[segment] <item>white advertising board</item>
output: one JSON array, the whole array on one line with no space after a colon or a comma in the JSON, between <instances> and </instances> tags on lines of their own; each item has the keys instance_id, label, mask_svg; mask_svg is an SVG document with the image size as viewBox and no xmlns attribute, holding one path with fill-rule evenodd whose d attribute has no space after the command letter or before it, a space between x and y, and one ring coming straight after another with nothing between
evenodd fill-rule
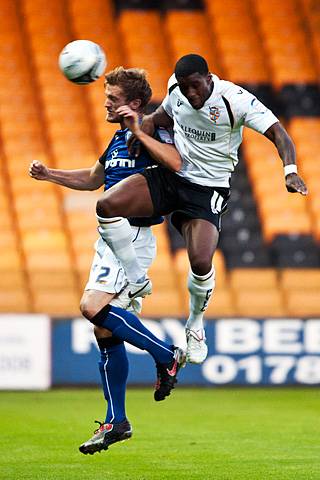
<instances>
[{"instance_id":1,"label":"white advertising board","mask_svg":"<svg viewBox=\"0 0 320 480\"><path fill-rule=\"evenodd\" d=\"M0 389L29 390L44 390L49 388L51 384L51 326L49 317L45 315L25 315L9 314L7 315L0 315Z\"/></svg>"}]
</instances>

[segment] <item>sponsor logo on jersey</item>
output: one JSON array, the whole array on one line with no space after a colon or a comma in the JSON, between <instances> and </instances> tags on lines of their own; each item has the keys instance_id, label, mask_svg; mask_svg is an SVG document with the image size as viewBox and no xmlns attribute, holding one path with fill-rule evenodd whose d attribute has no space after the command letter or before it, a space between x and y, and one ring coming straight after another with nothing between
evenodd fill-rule
<instances>
[{"instance_id":1,"label":"sponsor logo on jersey","mask_svg":"<svg viewBox=\"0 0 320 480\"><path fill-rule=\"evenodd\" d=\"M183 105L183 103L179 98L177 101L177 107L181 107L179 106Z\"/></svg>"},{"instance_id":2,"label":"sponsor logo on jersey","mask_svg":"<svg viewBox=\"0 0 320 480\"><path fill-rule=\"evenodd\" d=\"M215 106L210 106L209 108L209 112L210 118L216 125L216 123L220 116L220 111L219 107Z\"/></svg>"},{"instance_id":3,"label":"sponsor logo on jersey","mask_svg":"<svg viewBox=\"0 0 320 480\"><path fill-rule=\"evenodd\" d=\"M210 131L206 131L189 127L179 123L180 128L182 129L185 134L186 138L193 138L200 141L213 141L217 138L215 133Z\"/></svg>"},{"instance_id":4,"label":"sponsor logo on jersey","mask_svg":"<svg viewBox=\"0 0 320 480\"><path fill-rule=\"evenodd\" d=\"M135 168L136 164L136 163L135 159L134 159L113 158L111 160L107 160L105 163L105 169L107 169L110 167L118 167L131 168ZM112 153L112 157L114 157L113 155Z\"/></svg>"}]
</instances>

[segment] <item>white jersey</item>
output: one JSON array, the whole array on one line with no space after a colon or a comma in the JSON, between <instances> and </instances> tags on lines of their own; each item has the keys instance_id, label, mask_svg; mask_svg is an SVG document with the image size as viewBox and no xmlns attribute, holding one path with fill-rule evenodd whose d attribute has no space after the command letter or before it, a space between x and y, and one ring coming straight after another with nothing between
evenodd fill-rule
<instances>
[{"instance_id":1,"label":"white jersey","mask_svg":"<svg viewBox=\"0 0 320 480\"><path fill-rule=\"evenodd\" d=\"M231 174L238 162L238 149L242 141L242 135L243 127L246 126L263 134L269 127L278 121L277 117L254 96L244 89L228 81L220 80L217 76L212 75L214 86L212 93L201 109L197 110L192 107L185 96L180 91L175 75L171 75L168 84L168 92L162 103L163 108L174 121L174 139L175 145L182 158L182 168L177 174L196 184L221 187L229 187Z\"/></svg>"}]
</instances>

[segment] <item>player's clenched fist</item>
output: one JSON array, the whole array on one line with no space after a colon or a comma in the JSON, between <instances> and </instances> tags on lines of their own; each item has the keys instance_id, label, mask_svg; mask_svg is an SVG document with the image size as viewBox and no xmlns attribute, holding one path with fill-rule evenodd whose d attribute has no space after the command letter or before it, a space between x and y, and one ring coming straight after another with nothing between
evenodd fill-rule
<instances>
[{"instance_id":1,"label":"player's clenched fist","mask_svg":"<svg viewBox=\"0 0 320 480\"><path fill-rule=\"evenodd\" d=\"M30 164L29 171L29 175L33 178L37 179L38 180L47 180L49 176L49 169L43 164L39 161L35 160Z\"/></svg>"}]
</instances>

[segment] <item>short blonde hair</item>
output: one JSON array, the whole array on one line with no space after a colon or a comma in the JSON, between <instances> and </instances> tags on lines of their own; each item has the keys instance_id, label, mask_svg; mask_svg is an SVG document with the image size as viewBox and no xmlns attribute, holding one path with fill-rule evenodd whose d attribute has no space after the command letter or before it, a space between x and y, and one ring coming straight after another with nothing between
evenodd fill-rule
<instances>
[{"instance_id":1,"label":"short blonde hair","mask_svg":"<svg viewBox=\"0 0 320 480\"><path fill-rule=\"evenodd\" d=\"M142 69L137 68L133 68L125 69L124 67L120 66L109 72L105 76L105 84L115 86L119 86L123 91L126 97L126 101L131 101L137 99L141 99L141 109L144 109L149 102L152 96L152 90L150 85L147 79L146 71Z\"/></svg>"}]
</instances>

